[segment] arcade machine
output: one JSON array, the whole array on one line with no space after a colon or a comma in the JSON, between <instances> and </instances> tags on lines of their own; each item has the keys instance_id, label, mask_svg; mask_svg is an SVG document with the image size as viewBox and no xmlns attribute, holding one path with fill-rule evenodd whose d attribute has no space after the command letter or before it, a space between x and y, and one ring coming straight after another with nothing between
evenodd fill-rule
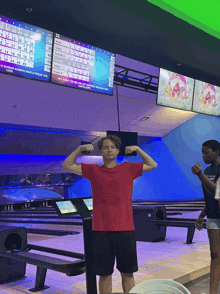
<instances>
[{"instance_id":1,"label":"arcade machine","mask_svg":"<svg viewBox=\"0 0 220 294\"><path fill-rule=\"evenodd\" d=\"M74 198L54 201L54 205L57 212L60 217L62 217L81 214L79 215L82 217L83 223L84 245L85 258L86 266L86 278L87 294L97 294L96 276L93 271L93 267L92 254L93 254L92 247L92 218L91 214L93 207L92 197L84 197L82 198Z\"/></svg>"}]
</instances>

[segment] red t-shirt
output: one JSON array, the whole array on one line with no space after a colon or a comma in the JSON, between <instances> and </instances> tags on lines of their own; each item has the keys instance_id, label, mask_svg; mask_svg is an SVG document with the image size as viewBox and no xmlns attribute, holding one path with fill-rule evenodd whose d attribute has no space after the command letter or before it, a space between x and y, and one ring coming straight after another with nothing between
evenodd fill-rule
<instances>
[{"instance_id":1,"label":"red t-shirt","mask_svg":"<svg viewBox=\"0 0 220 294\"><path fill-rule=\"evenodd\" d=\"M87 178L91 183L93 199L93 223L92 230L97 231L130 231L135 229L133 221L132 202L133 180L142 175L143 163L136 163L124 162L124 163L117 165L113 168L109 168L92 164L82 164L82 177Z\"/></svg>"}]
</instances>

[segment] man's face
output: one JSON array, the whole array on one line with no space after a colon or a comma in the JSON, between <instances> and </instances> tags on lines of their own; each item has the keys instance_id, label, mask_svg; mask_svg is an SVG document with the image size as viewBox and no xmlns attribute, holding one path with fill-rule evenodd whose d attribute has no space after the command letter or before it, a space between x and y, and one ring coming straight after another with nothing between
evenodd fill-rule
<instances>
[{"instance_id":1,"label":"man's face","mask_svg":"<svg viewBox=\"0 0 220 294\"><path fill-rule=\"evenodd\" d=\"M210 164L216 160L216 157L218 157L218 151L214 151L210 148L206 146L202 146L202 154L203 154L202 156L205 164Z\"/></svg>"},{"instance_id":2,"label":"man's face","mask_svg":"<svg viewBox=\"0 0 220 294\"><path fill-rule=\"evenodd\" d=\"M99 151L102 156L107 160L115 160L115 159L119 153L119 150L116 148L115 143L108 139L107 139L103 141L103 146L101 150Z\"/></svg>"}]
</instances>

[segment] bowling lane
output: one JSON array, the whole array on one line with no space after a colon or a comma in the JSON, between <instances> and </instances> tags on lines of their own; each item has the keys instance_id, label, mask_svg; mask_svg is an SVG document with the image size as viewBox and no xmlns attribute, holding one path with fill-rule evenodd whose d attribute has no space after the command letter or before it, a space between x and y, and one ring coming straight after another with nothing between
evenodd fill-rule
<instances>
[{"instance_id":1,"label":"bowling lane","mask_svg":"<svg viewBox=\"0 0 220 294\"><path fill-rule=\"evenodd\" d=\"M21 223L1 223L0 221L0 226L9 226L20 227L24 227L32 229L50 230L55 230L55 231L59 230L66 231L75 231L81 233L83 232L83 226L71 225L50 224L41 224L33 223L35 224L29 223L25 223L27 224ZM33 235L35 235L34 233ZM44 236L43 234L42 236Z\"/></svg>"},{"instance_id":2,"label":"bowling lane","mask_svg":"<svg viewBox=\"0 0 220 294\"><path fill-rule=\"evenodd\" d=\"M204 294L209 293L210 277L210 273L207 274L195 280L185 284L184 285L190 292L192 294ZM219 290L218 293L220 293Z\"/></svg>"},{"instance_id":3,"label":"bowling lane","mask_svg":"<svg viewBox=\"0 0 220 294\"><path fill-rule=\"evenodd\" d=\"M14 213L3 213L5 214L0 214L0 220L2 219L9 218L13 218L11 219L18 218L31 218L33 217L39 219L43 218L52 219L60 219L62 218L54 214L35 214L29 213L31 214L26 214L18 213L20 214ZM71 216L69 217L65 217L65 219L81 219L81 217L79 216Z\"/></svg>"}]
</instances>

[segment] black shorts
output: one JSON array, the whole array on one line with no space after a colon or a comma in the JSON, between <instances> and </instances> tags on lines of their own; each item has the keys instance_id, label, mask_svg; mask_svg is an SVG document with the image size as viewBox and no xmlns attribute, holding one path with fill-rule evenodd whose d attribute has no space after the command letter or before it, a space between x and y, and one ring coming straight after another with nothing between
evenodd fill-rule
<instances>
[{"instance_id":1,"label":"black shorts","mask_svg":"<svg viewBox=\"0 0 220 294\"><path fill-rule=\"evenodd\" d=\"M115 258L116 257L117 264L117 268L120 272L125 273L132 273L138 271L137 257L136 246L135 231L93 231L93 256L94 274L101 276L107 276L112 274L114 270Z\"/></svg>"}]
</instances>

